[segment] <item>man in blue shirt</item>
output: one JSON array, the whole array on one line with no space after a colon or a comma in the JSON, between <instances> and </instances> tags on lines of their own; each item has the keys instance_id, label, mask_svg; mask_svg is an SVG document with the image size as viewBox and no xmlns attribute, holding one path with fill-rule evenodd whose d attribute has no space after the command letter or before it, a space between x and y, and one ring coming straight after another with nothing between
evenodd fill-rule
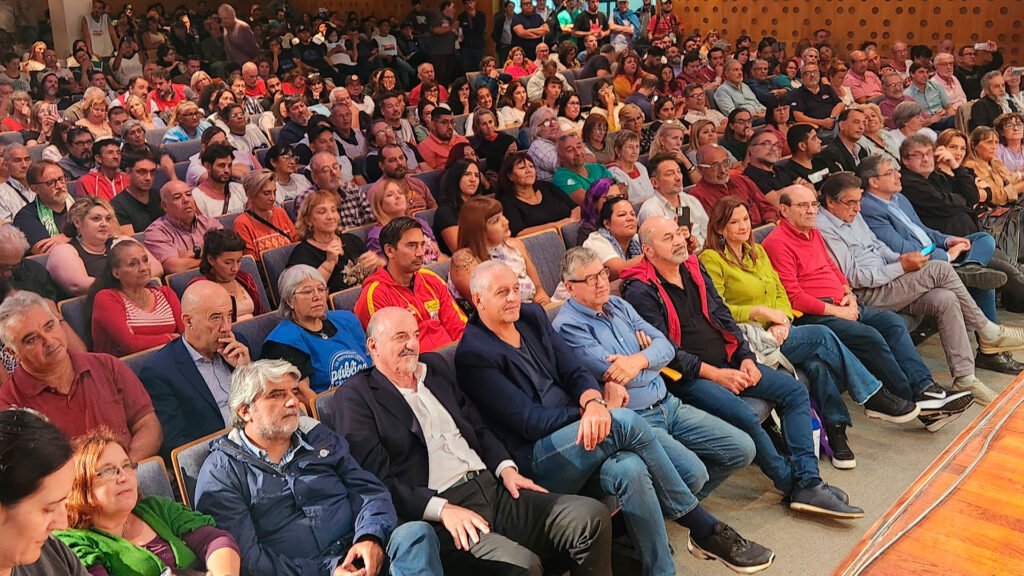
<instances>
[{"instance_id":1,"label":"man in blue shirt","mask_svg":"<svg viewBox=\"0 0 1024 576\"><path fill-rule=\"evenodd\" d=\"M664 335L639 316L630 304L618 296L611 296L608 271L594 251L584 247L576 247L566 252L561 265L562 279L571 297L561 308L552 325L576 352L580 362L604 385L604 397L610 406L631 408L647 421L691 490L704 498L734 470L751 464L755 453L752 439L735 427L701 410L685 404L668 392L661 372L674 357L674 348ZM693 477L703 481L695 484Z\"/></svg>"}]
</instances>

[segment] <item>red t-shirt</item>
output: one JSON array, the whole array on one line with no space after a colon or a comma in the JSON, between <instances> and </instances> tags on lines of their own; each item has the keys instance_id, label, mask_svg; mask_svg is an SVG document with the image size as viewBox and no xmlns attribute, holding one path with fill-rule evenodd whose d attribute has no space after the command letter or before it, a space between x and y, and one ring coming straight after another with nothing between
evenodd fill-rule
<instances>
[{"instance_id":1,"label":"red t-shirt","mask_svg":"<svg viewBox=\"0 0 1024 576\"><path fill-rule=\"evenodd\" d=\"M136 375L123 363L108 354L69 352L75 377L69 395L61 394L42 381L27 373L22 365L16 368L7 384L0 388L0 408L17 407L31 408L40 412L72 439L85 434L101 425L109 427L126 445L130 444L132 427L143 418L155 411L150 398Z\"/></svg>"},{"instance_id":2,"label":"red t-shirt","mask_svg":"<svg viewBox=\"0 0 1024 576\"><path fill-rule=\"evenodd\" d=\"M265 82L262 78L257 78L256 85L251 88L246 85L245 92L246 96L257 98L265 98L267 95L267 90Z\"/></svg>"},{"instance_id":3,"label":"red t-shirt","mask_svg":"<svg viewBox=\"0 0 1024 576\"><path fill-rule=\"evenodd\" d=\"M170 99L166 100L159 95L155 89L150 91L149 100L156 109L161 112L174 108L181 102L185 100L185 86L180 84L172 84L173 92Z\"/></svg>"}]
</instances>

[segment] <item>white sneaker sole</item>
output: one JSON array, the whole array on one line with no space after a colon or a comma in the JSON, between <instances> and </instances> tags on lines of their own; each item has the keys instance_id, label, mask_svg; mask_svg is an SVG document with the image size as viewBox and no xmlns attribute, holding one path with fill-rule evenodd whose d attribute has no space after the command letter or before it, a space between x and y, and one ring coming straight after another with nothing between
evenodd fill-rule
<instances>
[{"instance_id":1,"label":"white sneaker sole","mask_svg":"<svg viewBox=\"0 0 1024 576\"><path fill-rule=\"evenodd\" d=\"M865 513L844 513L803 503L794 502L790 502L789 506L791 510L835 518L842 519L858 519L864 517Z\"/></svg>"},{"instance_id":2,"label":"white sneaker sole","mask_svg":"<svg viewBox=\"0 0 1024 576\"><path fill-rule=\"evenodd\" d=\"M771 566L775 558L773 551L768 561L759 565L746 567L733 565L720 557L701 548L692 540L692 537L688 537L687 542L688 551L696 558L704 560L716 560L724 565L734 572L742 574L753 574L764 570Z\"/></svg>"},{"instance_id":3,"label":"white sneaker sole","mask_svg":"<svg viewBox=\"0 0 1024 576\"><path fill-rule=\"evenodd\" d=\"M865 414L870 418L878 419L899 424L914 421L920 413L920 409L916 404L912 411L902 415L892 415L867 409L865 409Z\"/></svg>"},{"instance_id":4,"label":"white sneaker sole","mask_svg":"<svg viewBox=\"0 0 1024 576\"><path fill-rule=\"evenodd\" d=\"M848 460L842 460L838 459L833 456L831 459L831 463L834 468L842 470L850 470L856 468L856 459Z\"/></svg>"}]
</instances>

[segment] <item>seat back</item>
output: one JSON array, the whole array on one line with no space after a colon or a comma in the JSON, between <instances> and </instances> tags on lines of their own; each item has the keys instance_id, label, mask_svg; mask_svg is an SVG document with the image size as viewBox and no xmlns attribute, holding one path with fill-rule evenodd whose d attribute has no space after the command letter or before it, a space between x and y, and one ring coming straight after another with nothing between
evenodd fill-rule
<instances>
[{"instance_id":1,"label":"seat back","mask_svg":"<svg viewBox=\"0 0 1024 576\"><path fill-rule=\"evenodd\" d=\"M559 302L559 303L545 307L545 311L549 322L553 322L557 315L563 304L564 303Z\"/></svg>"},{"instance_id":2,"label":"seat back","mask_svg":"<svg viewBox=\"0 0 1024 576\"><path fill-rule=\"evenodd\" d=\"M150 130L146 130L146 140L147 144L157 148L161 145L163 136L169 130L165 127L166 128L157 128Z\"/></svg>"},{"instance_id":3,"label":"seat back","mask_svg":"<svg viewBox=\"0 0 1024 576\"><path fill-rule=\"evenodd\" d=\"M752 232L753 237L758 243L762 243L773 230L775 229L776 225L775 223L771 223L755 228Z\"/></svg>"},{"instance_id":4,"label":"seat back","mask_svg":"<svg viewBox=\"0 0 1024 576\"><path fill-rule=\"evenodd\" d=\"M435 351L437 353L445 360L449 368L454 372L455 369L454 364L454 358L458 345L457 341Z\"/></svg>"},{"instance_id":5,"label":"seat back","mask_svg":"<svg viewBox=\"0 0 1024 576\"><path fill-rule=\"evenodd\" d=\"M431 228L433 225L434 216L436 212L436 207L431 209L423 210L415 213L414 217L421 219L427 223Z\"/></svg>"},{"instance_id":6,"label":"seat back","mask_svg":"<svg viewBox=\"0 0 1024 576\"><path fill-rule=\"evenodd\" d=\"M193 507L196 488L199 473L204 462L209 455L212 444L216 439L227 434L228 430L221 430L174 449L171 452L171 460L177 482L180 490L182 501L187 507Z\"/></svg>"},{"instance_id":7,"label":"seat back","mask_svg":"<svg viewBox=\"0 0 1024 576\"><path fill-rule=\"evenodd\" d=\"M158 456L152 456L139 462L136 474L139 494L143 497L158 496L174 499L174 493L163 459Z\"/></svg>"},{"instance_id":8,"label":"seat back","mask_svg":"<svg viewBox=\"0 0 1024 576\"><path fill-rule=\"evenodd\" d=\"M955 128L965 134L971 133L969 129L972 110L974 104L977 100L971 100L959 106L957 109L955 117Z\"/></svg>"},{"instance_id":9,"label":"seat back","mask_svg":"<svg viewBox=\"0 0 1024 576\"><path fill-rule=\"evenodd\" d=\"M233 230L233 223L240 213L236 212L234 213L227 214L217 217L216 219L222 226L226 230Z\"/></svg>"},{"instance_id":10,"label":"seat back","mask_svg":"<svg viewBox=\"0 0 1024 576\"><path fill-rule=\"evenodd\" d=\"M439 196L441 185L441 178L444 170L439 169L414 175L414 177L422 181L428 188L435 199Z\"/></svg>"},{"instance_id":11,"label":"seat back","mask_svg":"<svg viewBox=\"0 0 1024 576\"><path fill-rule=\"evenodd\" d=\"M466 129L468 114L461 114L463 115L454 116L454 128L457 134L462 135L466 135Z\"/></svg>"},{"instance_id":12,"label":"seat back","mask_svg":"<svg viewBox=\"0 0 1024 576\"><path fill-rule=\"evenodd\" d=\"M243 336L248 342L250 352L250 356L252 360L260 359L261 349L264 342L269 334L283 318L275 311L273 311L250 319L239 322L233 325L232 330L235 334Z\"/></svg>"},{"instance_id":13,"label":"seat back","mask_svg":"<svg viewBox=\"0 0 1024 576\"><path fill-rule=\"evenodd\" d=\"M576 84L575 75L572 70L566 69L561 72L567 83L572 91L575 92L577 91Z\"/></svg>"},{"instance_id":14,"label":"seat back","mask_svg":"<svg viewBox=\"0 0 1024 576\"><path fill-rule=\"evenodd\" d=\"M27 149L29 153L30 160L34 161L38 161L42 160L42 154L45 149L48 145L46 144L40 144L36 145L30 146Z\"/></svg>"},{"instance_id":15,"label":"seat back","mask_svg":"<svg viewBox=\"0 0 1024 576\"><path fill-rule=\"evenodd\" d=\"M297 217L297 209L295 199L291 199L284 202L282 206L286 212L290 220L294 223Z\"/></svg>"},{"instance_id":16,"label":"seat back","mask_svg":"<svg viewBox=\"0 0 1024 576\"><path fill-rule=\"evenodd\" d=\"M525 236L520 238L531 258L539 276L544 289L549 295L554 293L560 281L560 273L561 259L566 251L565 246L560 235L556 231L548 229L538 233Z\"/></svg>"},{"instance_id":17,"label":"seat back","mask_svg":"<svg viewBox=\"0 0 1024 576\"><path fill-rule=\"evenodd\" d=\"M332 388L320 393L315 396L312 403L312 417L323 422L331 422L334 420L330 417L333 415L329 402L338 388Z\"/></svg>"},{"instance_id":18,"label":"seat back","mask_svg":"<svg viewBox=\"0 0 1024 576\"><path fill-rule=\"evenodd\" d=\"M365 225L352 228L348 229L343 232L351 234L357 237L365 243L367 239L369 231L373 229L378 224L369 224Z\"/></svg>"},{"instance_id":19,"label":"seat back","mask_svg":"<svg viewBox=\"0 0 1024 576\"><path fill-rule=\"evenodd\" d=\"M447 280L448 275L449 271L449 261L443 262L435 262L428 265L427 269L433 272L443 279L443 280Z\"/></svg>"},{"instance_id":20,"label":"seat back","mask_svg":"<svg viewBox=\"0 0 1024 576\"><path fill-rule=\"evenodd\" d=\"M329 299L330 305L333 310L345 310L352 311L358 301L362 291L362 286L354 286L349 288L332 294Z\"/></svg>"},{"instance_id":21,"label":"seat back","mask_svg":"<svg viewBox=\"0 0 1024 576\"><path fill-rule=\"evenodd\" d=\"M577 246L577 238L579 230L581 226L581 222L577 220L568 223L562 226L559 231L562 237L564 246L566 250Z\"/></svg>"},{"instance_id":22,"label":"seat back","mask_svg":"<svg viewBox=\"0 0 1024 576\"><path fill-rule=\"evenodd\" d=\"M160 350L164 346L163 345L141 351L121 358L121 361L125 363L137 377L140 374L141 370L145 365L153 354Z\"/></svg>"},{"instance_id":23,"label":"seat back","mask_svg":"<svg viewBox=\"0 0 1024 576\"><path fill-rule=\"evenodd\" d=\"M249 273L255 281L259 295L260 301L264 310L270 311L271 307L269 297L266 291L265 285L261 278L261 273L258 265L252 256L247 255L242 258L240 265L240 270Z\"/></svg>"},{"instance_id":24,"label":"seat back","mask_svg":"<svg viewBox=\"0 0 1024 576\"><path fill-rule=\"evenodd\" d=\"M183 296L184 291L194 278L202 276L198 268L194 268L183 272L168 275L165 279L167 286L173 290L180 300Z\"/></svg>"},{"instance_id":25,"label":"seat back","mask_svg":"<svg viewBox=\"0 0 1024 576\"><path fill-rule=\"evenodd\" d=\"M175 163L188 161L190 157L198 153L200 149L200 140L196 139L183 142L168 142L163 144L164 151L171 156Z\"/></svg>"},{"instance_id":26,"label":"seat back","mask_svg":"<svg viewBox=\"0 0 1024 576\"><path fill-rule=\"evenodd\" d=\"M0 132L0 145L9 145L13 144L24 145L24 140L22 135L20 132L12 131L7 131L3 132Z\"/></svg>"},{"instance_id":27,"label":"seat back","mask_svg":"<svg viewBox=\"0 0 1024 576\"><path fill-rule=\"evenodd\" d=\"M277 305L279 296L278 291L277 280L287 267L288 260L295 248L296 244L286 246L269 250L263 253L262 260L264 275L270 285L271 293L271 304Z\"/></svg>"},{"instance_id":28,"label":"seat back","mask_svg":"<svg viewBox=\"0 0 1024 576\"><path fill-rule=\"evenodd\" d=\"M83 341L88 342L91 340L91 330L86 305L87 296L81 296L71 299L62 301L57 304L61 315L68 324Z\"/></svg>"},{"instance_id":29,"label":"seat back","mask_svg":"<svg viewBox=\"0 0 1024 576\"><path fill-rule=\"evenodd\" d=\"M593 77L595 78L575 79L576 93L581 101L581 107L589 107L594 104L592 91L594 85L598 82L599 78Z\"/></svg>"}]
</instances>

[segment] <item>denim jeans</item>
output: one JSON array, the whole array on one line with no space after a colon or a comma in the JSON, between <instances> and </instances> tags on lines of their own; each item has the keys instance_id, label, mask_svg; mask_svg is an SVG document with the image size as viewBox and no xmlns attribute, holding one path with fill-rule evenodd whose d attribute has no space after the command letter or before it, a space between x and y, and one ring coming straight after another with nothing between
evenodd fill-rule
<instances>
[{"instance_id":1,"label":"denim jeans","mask_svg":"<svg viewBox=\"0 0 1024 576\"><path fill-rule=\"evenodd\" d=\"M883 386L828 327L819 325L792 326L788 337L781 348L782 353L798 368L804 371L809 379L810 394L815 400L821 412L820 416L826 424L838 424L853 425L850 415L840 393L845 389L859 406L865 402Z\"/></svg>"},{"instance_id":2,"label":"denim jeans","mask_svg":"<svg viewBox=\"0 0 1024 576\"><path fill-rule=\"evenodd\" d=\"M695 406L724 420L745 432L753 439L756 451L754 461L784 495L789 495L793 489L814 486L821 482L813 445L808 392L804 385L783 372L758 364L762 377L758 384L741 392L742 396L760 398L774 403L782 422L782 430L791 455L788 459L779 454L755 413L743 400L718 383L702 378L687 380L670 386L671 391L684 402Z\"/></svg>"},{"instance_id":3,"label":"denim jeans","mask_svg":"<svg viewBox=\"0 0 1024 576\"><path fill-rule=\"evenodd\" d=\"M799 325L819 324L829 327L847 347L882 383L893 394L910 401L922 390L933 382L931 374L916 350L903 320L894 312L861 305L859 321L852 321L830 316L805 315L796 321Z\"/></svg>"},{"instance_id":4,"label":"denim jeans","mask_svg":"<svg viewBox=\"0 0 1024 576\"><path fill-rule=\"evenodd\" d=\"M681 477L693 493L703 500L735 470L748 466L755 456L755 447L751 438L739 429L708 413L684 403L671 394L667 394L661 404L637 412L651 427Z\"/></svg>"},{"instance_id":5,"label":"denim jeans","mask_svg":"<svg viewBox=\"0 0 1024 576\"><path fill-rule=\"evenodd\" d=\"M429 523L420 521L405 522L394 530L388 541L386 551L389 566L387 573L391 576L435 576L444 574L440 558L439 542L433 528Z\"/></svg>"},{"instance_id":6,"label":"denim jeans","mask_svg":"<svg viewBox=\"0 0 1024 576\"><path fill-rule=\"evenodd\" d=\"M977 264L987 268L993 257L996 247L994 238L988 232L976 232L965 237L971 241L971 248L958 259L957 264ZM996 299L996 291L991 289L987 290L967 288L978 306L990 321L997 322Z\"/></svg>"},{"instance_id":7,"label":"denim jeans","mask_svg":"<svg viewBox=\"0 0 1024 576\"><path fill-rule=\"evenodd\" d=\"M642 559L644 576L676 574L665 526L664 518L675 520L690 512L698 505L698 501L679 475L651 427L633 410L621 408L611 410L612 422L610 434L592 450L588 451L577 442L579 422L573 423L535 442L533 449L533 479L551 491L569 494L578 493L595 473L602 490L617 497L625 521Z\"/></svg>"}]
</instances>

